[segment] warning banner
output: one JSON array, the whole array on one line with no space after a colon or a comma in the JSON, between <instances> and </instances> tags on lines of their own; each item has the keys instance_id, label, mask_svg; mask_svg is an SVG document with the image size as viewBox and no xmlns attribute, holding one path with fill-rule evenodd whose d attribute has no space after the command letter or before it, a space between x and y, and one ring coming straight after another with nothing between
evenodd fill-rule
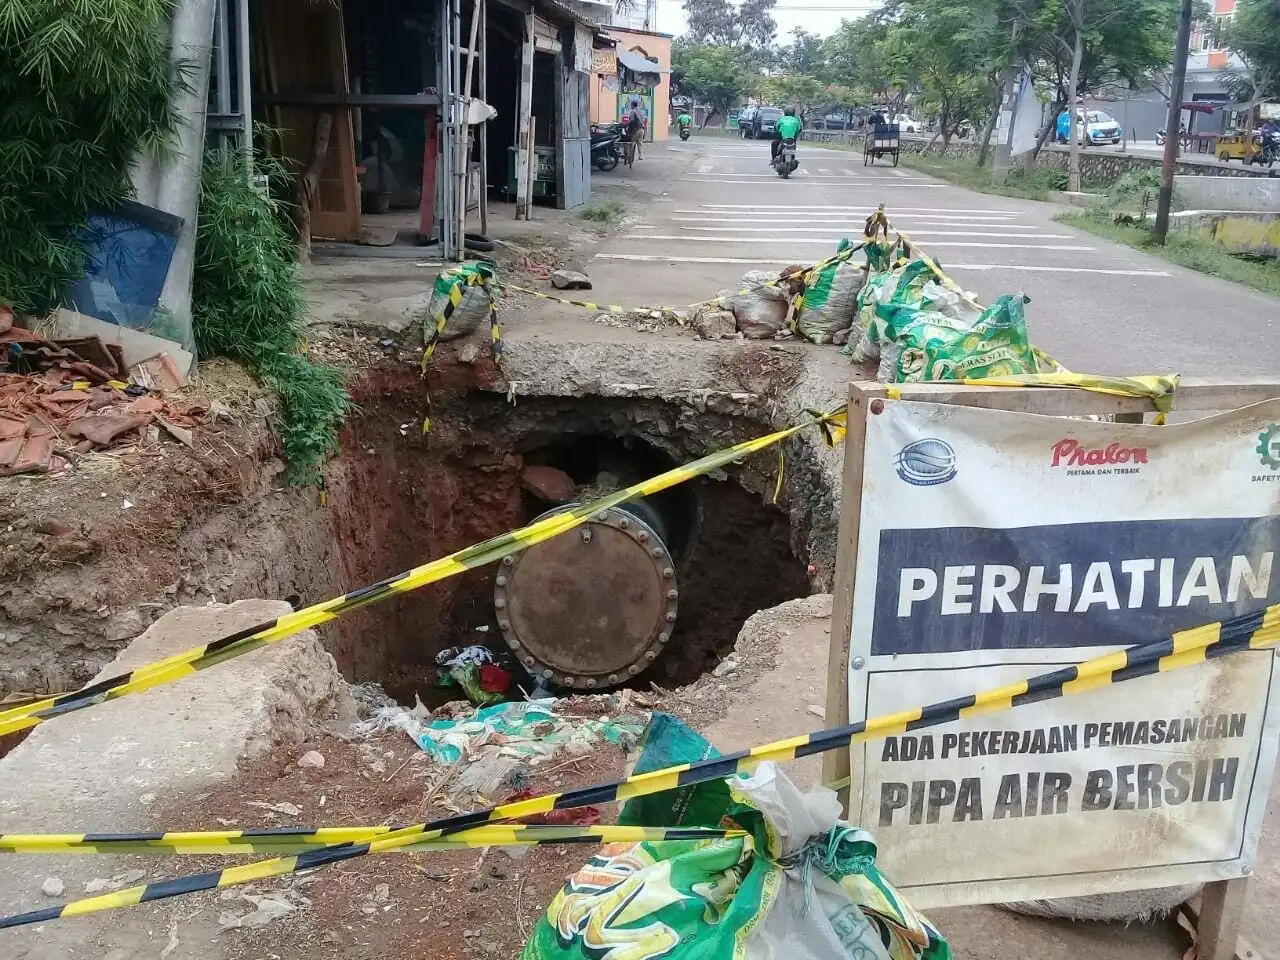
<instances>
[{"instance_id":1,"label":"warning banner","mask_svg":"<svg viewBox=\"0 0 1280 960\"><path fill-rule=\"evenodd\" d=\"M1118 424L889 400L868 422L850 658L850 716L853 721L1015 680L1031 671L1068 665L1198 624L1254 613L1280 599L1280 483L1280 400L1180 426ZM971 718L853 748L852 818L877 836L887 874L921 906L1061 897L1244 876L1253 866L1280 730L1269 696L1277 673L1273 653L1260 651L1025 707L1012 714Z\"/></svg>"}]
</instances>

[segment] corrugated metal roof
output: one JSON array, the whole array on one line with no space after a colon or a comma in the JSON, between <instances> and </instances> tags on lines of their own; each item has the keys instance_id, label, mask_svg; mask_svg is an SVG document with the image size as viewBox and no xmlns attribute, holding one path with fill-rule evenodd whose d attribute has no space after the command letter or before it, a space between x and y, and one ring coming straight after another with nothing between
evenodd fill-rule
<instances>
[{"instance_id":1,"label":"corrugated metal roof","mask_svg":"<svg viewBox=\"0 0 1280 960\"><path fill-rule=\"evenodd\" d=\"M617 57L620 63L631 71L638 73L659 74L670 71L664 68L656 61L650 60L636 53L618 47L617 52Z\"/></svg>"}]
</instances>

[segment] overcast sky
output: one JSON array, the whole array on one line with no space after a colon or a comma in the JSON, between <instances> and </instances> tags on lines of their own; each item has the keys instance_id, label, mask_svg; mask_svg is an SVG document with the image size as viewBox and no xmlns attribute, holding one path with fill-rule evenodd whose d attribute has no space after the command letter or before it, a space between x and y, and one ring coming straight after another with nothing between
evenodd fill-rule
<instances>
[{"instance_id":1,"label":"overcast sky","mask_svg":"<svg viewBox=\"0 0 1280 960\"><path fill-rule=\"evenodd\" d=\"M778 25L779 40L785 40L793 28L802 27L821 36L827 36L836 31L841 19L856 19L878 6L877 0L778 0L778 5L774 13L774 18ZM659 32L680 36L685 28L685 14L680 0L657 0L657 23L655 29Z\"/></svg>"}]
</instances>

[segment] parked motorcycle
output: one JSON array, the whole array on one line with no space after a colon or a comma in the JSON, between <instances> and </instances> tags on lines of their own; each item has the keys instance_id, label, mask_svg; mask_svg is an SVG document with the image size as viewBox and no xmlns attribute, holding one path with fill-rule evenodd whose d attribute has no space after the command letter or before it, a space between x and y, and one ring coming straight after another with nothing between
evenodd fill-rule
<instances>
[{"instance_id":1,"label":"parked motorcycle","mask_svg":"<svg viewBox=\"0 0 1280 960\"><path fill-rule=\"evenodd\" d=\"M781 178L789 178L790 174L798 168L798 162L796 158L796 140L792 138L787 138L781 141L781 146L772 163L773 168Z\"/></svg>"},{"instance_id":2,"label":"parked motorcycle","mask_svg":"<svg viewBox=\"0 0 1280 960\"><path fill-rule=\"evenodd\" d=\"M1190 146L1191 140L1190 135L1188 134L1184 125L1181 129L1179 135L1180 146L1185 149ZM1157 133L1155 139L1156 146L1163 146L1167 138L1167 132L1165 128L1161 128Z\"/></svg>"},{"instance_id":3,"label":"parked motorcycle","mask_svg":"<svg viewBox=\"0 0 1280 960\"><path fill-rule=\"evenodd\" d=\"M621 149L620 144L624 134L620 124L608 124L606 125L593 125L591 129L590 160L593 165L603 172L609 172L616 168L621 157Z\"/></svg>"}]
</instances>

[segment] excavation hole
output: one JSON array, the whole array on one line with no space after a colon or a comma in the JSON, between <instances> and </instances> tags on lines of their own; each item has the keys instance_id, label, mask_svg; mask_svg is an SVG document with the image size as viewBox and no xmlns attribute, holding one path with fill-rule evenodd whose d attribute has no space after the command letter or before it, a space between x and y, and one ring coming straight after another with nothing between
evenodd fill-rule
<instances>
[{"instance_id":1,"label":"excavation hole","mask_svg":"<svg viewBox=\"0 0 1280 960\"><path fill-rule=\"evenodd\" d=\"M499 564L480 568L340 618L325 638L344 673L355 682L377 680L401 703L419 698L430 707L462 696L462 690L438 686L436 656L446 648L480 644L492 649L525 691L533 693L542 674L551 689L564 688L566 678L575 689L687 684L712 667L732 648L743 622L758 610L810 593L806 561L794 556L788 511L747 488L736 470L690 481L625 508L583 544L581 530L564 534L536 565L536 547L506 568ZM644 417L601 416L601 399L541 404L521 397L518 422L506 405L483 411L452 430L442 419L425 446L405 436L399 425L413 419L408 397L392 394L366 401L329 484L342 579L347 588L362 585L516 528L560 506L527 480L529 468L550 468L568 479L572 501L586 502L686 462L685 449L703 452L724 445L722 420L707 424L708 436L698 438L699 423L651 404ZM531 642L512 650L510 639L555 644L558 637L583 638L589 626L598 633L571 653L605 665L589 687L579 671L559 662L548 671L546 649L532 666L526 663ZM670 565L679 607L668 637L650 645L654 656L644 656L644 617L664 618L672 581L660 580ZM538 628L511 626L520 599L496 588L496 578L519 569L511 587L527 583L523 612ZM629 624L638 637L631 671L625 651L612 659L601 645ZM665 552L647 568L643 551L660 546ZM657 593L632 588L646 578L657 578ZM611 557L605 545L626 555Z\"/></svg>"}]
</instances>

